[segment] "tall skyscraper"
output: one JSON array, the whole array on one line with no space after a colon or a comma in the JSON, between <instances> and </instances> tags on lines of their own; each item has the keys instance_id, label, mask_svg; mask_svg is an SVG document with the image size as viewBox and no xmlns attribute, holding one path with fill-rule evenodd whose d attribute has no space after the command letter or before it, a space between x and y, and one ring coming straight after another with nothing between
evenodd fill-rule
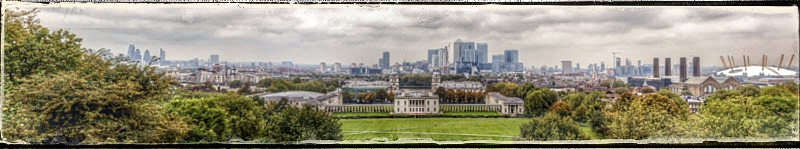
<instances>
[{"instance_id":1,"label":"tall skyscraper","mask_svg":"<svg viewBox=\"0 0 800 149\"><path fill-rule=\"evenodd\" d=\"M503 51L506 58L506 63L518 63L518 50L511 49Z\"/></svg>"},{"instance_id":2,"label":"tall skyscraper","mask_svg":"<svg viewBox=\"0 0 800 149\"><path fill-rule=\"evenodd\" d=\"M143 59L144 61L144 63L148 63L150 62L152 58L150 54L149 49L147 50L145 50Z\"/></svg>"},{"instance_id":3,"label":"tall skyscraper","mask_svg":"<svg viewBox=\"0 0 800 149\"><path fill-rule=\"evenodd\" d=\"M693 76L696 77L700 77L701 72L699 71L701 70L700 65L700 58L698 57L693 57Z\"/></svg>"},{"instance_id":4,"label":"tall skyscraper","mask_svg":"<svg viewBox=\"0 0 800 149\"><path fill-rule=\"evenodd\" d=\"M604 62L601 61L600 67L600 71L605 71L606 70Z\"/></svg>"},{"instance_id":5,"label":"tall skyscraper","mask_svg":"<svg viewBox=\"0 0 800 149\"><path fill-rule=\"evenodd\" d=\"M382 69L389 69L390 67L390 53L388 51L384 51L382 56L384 56L381 59L380 66L378 66Z\"/></svg>"},{"instance_id":6,"label":"tall skyscraper","mask_svg":"<svg viewBox=\"0 0 800 149\"><path fill-rule=\"evenodd\" d=\"M506 59L504 55L493 55L492 58L492 72L504 72L503 68L505 65L505 63Z\"/></svg>"},{"instance_id":7,"label":"tall skyscraper","mask_svg":"<svg viewBox=\"0 0 800 149\"><path fill-rule=\"evenodd\" d=\"M642 60L637 60L637 75L642 75L643 71L642 73L642 69L641 66L642 68L641 61Z\"/></svg>"},{"instance_id":8,"label":"tall skyscraper","mask_svg":"<svg viewBox=\"0 0 800 149\"><path fill-rule=\"evenodd\" d=\"M477 43L476 45L477 49L478 57L477 55L478 61L478 63L488 63L488 44L486 43Z\"/></svg>"},{"instance_id":9,"label":"tall skyscraper","mask_svg":"<svg viewBox=\"0 0 800 149\"><path fill-rule=\"evenodd\" d=\"M439 49L429 49L428 52L428 60L429 66L436 67L440 67L438 61L433 61L438 58Z\"/></svg>"},{"instance_id":10,"label":"tall skyscraper","mask_svg":"<svg viewBox=\"0 0 800 149\"><path fill-rule=\"evenodd\" d=\"M132 44L130 44L128 50L127 55L129 59L134 60L135 60L135 53L136 49L134 45Z\"/></svg>"},{"instance_id":11,"label":"tall skyscraper","mask_svg":"<svg viewBox=\"0 0 800 149\"><path fill-rule=\"evenodd\" d=\"M337 62L335 63L334 64L333 69L333 73L336 74L338 74L341 70L341 63Z\"/></svg>"},{"instance_id":12,"label":"tall skyscraper","mask_svg":"<svg viewBox=\"0 0 800 149\"><path fill-rule=\"evenodd\" d=\"M159 60L160 58L159 63L160 61L163 66L164 61L166 61L165 55L165 51L162 49L160 49L160 53Z\"/></svg>"},{"instance_id":13,"label":"tall skyscraper","mask_svg":"<svg viewBox=\"0 0 800 149\"><path fill-rule=\"evenodd\" d=\"M658 58L654 58L653 61L653 77L658 78L659 76L659 60Z\"/></svg>"},{"instance_id":14,"label":"tall skyscraper","mask_svg":"<svg viewBox=\"0 0 800 149\"><path fill-rule=\"evenodd\" d=\"M465 62L469 62L471 61L467 61L467 49L475 49L475 43L473 42L464 42L459 39L457 39L453 44L453 49L454 61L452 61L456 63Z\"/></svg>"},{"instance_id":15,"label":"tall skyscraper","mask_svg":"<svg viewBox=\"0 0 800 149\"><path fill-rule=\"evenodd\" d=\"M580 63L576 63L576 68L575 69L576 71L580 71L581 70Z\"/></svg>"},{"instance_id":16,"label":"tall skyscraper","mask_svg":"<svg viewBox=\"0 0 800 149\"><path fill-rule=\"evenodd\" d=\"M569 61L561 61L562 63L562 68L563 66L562 73L565 74L571 73L574 71L572 71L573 69L571 63L573 62Z\"/></svg>"},{"instance_id":17,"label":"tall skyscraper","mask_svg":"<svg viewBox=\"0 0 800 149\"><path fill-rule=\"evenodd\" d=\"M665 68L664 71L665 72L664 76L671 76L672 66L671 62L671 58L665 58L665 66L664 64Z\"/></svg>"},{"instance_id":18,"label":"tall skyscraper","mask_svg":"<svg viewBox=\"0 0 800 149\"><path fill-rule=\"evenodd\" d=\"M132 59L136 61L141 62L142 60L141 52L140 49L136 49L134 53L134 57Z\"/></svg>"},{"instance_id":19,"label":"tall skyscraper","mask_svg":"<svg viewBox=\"0 0 800 149\"><path fill-rule=\"evenodd\" d=\"M326 63L325 62L321 62L319 66L318 71L321 73L325 73L327 68L326 65Z\"/></svg>"},{"instance_id":20,"label":"tall skyscraper","mask_svg":"<svg viewBox=\"0 0 800 149\"><path fill-rule=\"evenodd\" d=\"M213 65L214 64L219 64L219 55L215 54L211 55L210 56L209 63Z\"/></svg>"},{"instance_id":21,"label":"tall skyscraper","mask_svg":"<svg viewBox=\"0 0 800 149\"><path fill-rule=\"evenodd\" d=\"M679 62L680 63L679 70L679 75L681 80L680 81L687 79L687 66L686 61L687 63L686 57L680 57Z\"/></svg>"}]
</instances>

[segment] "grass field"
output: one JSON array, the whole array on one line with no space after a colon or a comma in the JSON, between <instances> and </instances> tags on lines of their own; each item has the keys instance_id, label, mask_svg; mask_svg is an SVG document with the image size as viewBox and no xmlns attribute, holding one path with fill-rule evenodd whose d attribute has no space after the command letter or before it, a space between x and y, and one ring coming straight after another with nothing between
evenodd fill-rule
<instances>
[{"instance_id":1,"label":"grass field","mask_svg":"<svg viewBox=\"0 0 800 149\"><path fill-rule=\"evenodd\" d=\"M391 114L387 112L339 112L331 114L334 116L387 116Z\"/></svg>"},{"instance_id":2,"label":"grass field","mask_svg":"<svg viewBox=\"0 0 800 149\"><path fill-rule=\"evenodd\" d=\"M369 140L375 138L387 138L391 140L399 138L431 138L438 141L459 140L505 140L510 141L514 137L519 136L520 126L530 120L522 118L394 118L392 119L346 119L340 120L342 124L342 133L344 136L344 140Z\"/></svg>"},{"instance_id":3,"label":"grass field","mask_svg":"<svg viewBox=\"0 0 800 149\"><path fill-rule=\"evenodd\" d=\"M500 115L499 113L495 112L444 112L443 115Z\"/></svg>"},{"instance_id":4,"label":"grass field","mask_svg":"<svg viewBox=\"0 0 800 149\"><path fill-rule=\"evenodd\" d=\"M591 127L585 126L580 126L581 130L583 130L586 134L590 135L592 139L603 139L603 138L600 134L593 132Z\"/></svg>"}]
</instances>

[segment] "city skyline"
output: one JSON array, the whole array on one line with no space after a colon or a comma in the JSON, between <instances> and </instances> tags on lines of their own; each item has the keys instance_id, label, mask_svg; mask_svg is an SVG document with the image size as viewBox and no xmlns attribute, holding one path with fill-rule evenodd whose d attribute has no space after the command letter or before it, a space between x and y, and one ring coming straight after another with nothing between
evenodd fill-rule
<instances>
[{"instance_id":1,"label":"city skyline","mask_svg":"<svg viewBox=\"0 0 800 149\"><path fill-rule=\"evenodd\" d=\"M125 53L127 45L133 44L140 50L164 49L172 60L204 59L213 54L220 54L220 61L239 62L247 61L262 62L292 61L297 64L342 63L378 64L379 55L384 51L392 53L391 64L406 61L411 62L427 59L428 49L443 48L457 39L488 44L488 56L502 54L504 50L513 49L519 50L519 61L531 66L549 65L554 66L565 60L581 63L613 62L611 52L621 52L616 56L636 60L647 60L656 57L671 58L701 56L703 66L722 65L715 58L721 55L758 55L775 53L788 54L797 52L797 15L794 7L752 7L742 8L720 7L580 7L528 6L382 6L375 8L351 8L359 5L342 6L274 7L251 6L253 8L237 8L232 5L213 6L217 11L210 12L200 11L211 7L186 8L166 7L146 8L136 5L132 8L114 8L80 5L73 7L51 7L41 8L40 18L44 26L69 30L84 38L83 44L90 48L110 48L114 54ZM453 51L450 47L449 61L453 63ZM777 58L770 58L770 63L777 63Z\"/></svg>"}]
</instances>

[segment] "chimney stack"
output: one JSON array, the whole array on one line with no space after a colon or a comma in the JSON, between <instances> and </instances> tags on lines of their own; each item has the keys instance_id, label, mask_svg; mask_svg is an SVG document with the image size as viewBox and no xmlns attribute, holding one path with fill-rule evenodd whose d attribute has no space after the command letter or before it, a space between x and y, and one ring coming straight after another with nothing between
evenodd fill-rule
<instances>
[{"instance_id":1,"label":"chimney stack","mask_svg":"<svg viewBox=\"0 0 800 149\"><path fill-rule=\"evenodd\" d=\"M693 76L696 77L700 77L700 70L701 72L700 63L700 57L693 57Z\"/></svg>"},{"instance_id":2,"label":"chimney stack","mask_svg":"<svg viewBox=\"0 0 800 149\"><path fill-rule=\"evenodd\" d=\"M762 71L764 71L766 64L766 55L762 55Z\"/></svg>"},{"instance_id":3,"label":"chimney stack","mask_svg":"<svg viewBox=\"0 0 800 149\"><path fill-rule=\"evenodd\" d=\"M680 57L679 64L680 62L679 71L680 81L682 82L687 79L687 70L686 57Z\"/></svg>"},{"instance_id":4,"label":"chimney stack","mask_svg":"<svg viewBox=\"0 0 800 149\"><path fill-rule=\"evenodd\" d=\"M653 77L655 78L659 78L659 60L658 58L654 58L653 61Z\"/></svg>"},{"instance_id":5,"label":"chimney stack","mask_svg":"<svg viewBox=\"0 0 800 149\"><path fill-rule=\"evenodd\" d=\"M663 75L668 77L671 76L671 69L672 71L671 62L671 58L666 58L664 59L665 61L665 75Z\"/></svg>"}]
</instances>

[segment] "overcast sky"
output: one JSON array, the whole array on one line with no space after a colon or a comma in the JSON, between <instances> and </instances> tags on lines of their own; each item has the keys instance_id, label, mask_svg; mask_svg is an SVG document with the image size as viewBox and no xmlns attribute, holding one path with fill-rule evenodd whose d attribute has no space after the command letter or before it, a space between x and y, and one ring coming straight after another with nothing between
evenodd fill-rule
<instances>
[{"instance_id":1,"label":"overcast sky","mask_svg":"<svg viewBox=\"0 0 800 149\"><path fill-rule=\"evenodd\" d=\"M392 62L427 60L427 49L441 48L457 39L488 43L489 55L501 54L505 49L518 49L521 62L525 63L525 67L558 64L563 60L571 60L585 68L588 64L603 61L610 65L613 51L620 52L624 62L624 57L650 65L653 57L671 57L676 65L678 57L700 56L704 66L720 65L719 55L735 55L738 60L744 54L748 54L759 62L761 54L768 54L770 63L776 63L780 54L786 54L786 59L798 50L798 15L795 7L644 7L592 6L570 7L542 6L401 6L360 7L356 5L199 5L131 4L96 5L51 5L40 8L39 18L44 25L52 29L64 28L83 38L83 46L89 48L109 48L116 54L125 53L130 43L157 56L159 47L167 52L167 59L187 60L193 58L208 59L210 54L220 54L221 61L249 61L276 62L290 60L296 63L312 64L341 62L345 65L353 63L377 64L381 51L390 51Z\"/></svg>"}]
</instances>

